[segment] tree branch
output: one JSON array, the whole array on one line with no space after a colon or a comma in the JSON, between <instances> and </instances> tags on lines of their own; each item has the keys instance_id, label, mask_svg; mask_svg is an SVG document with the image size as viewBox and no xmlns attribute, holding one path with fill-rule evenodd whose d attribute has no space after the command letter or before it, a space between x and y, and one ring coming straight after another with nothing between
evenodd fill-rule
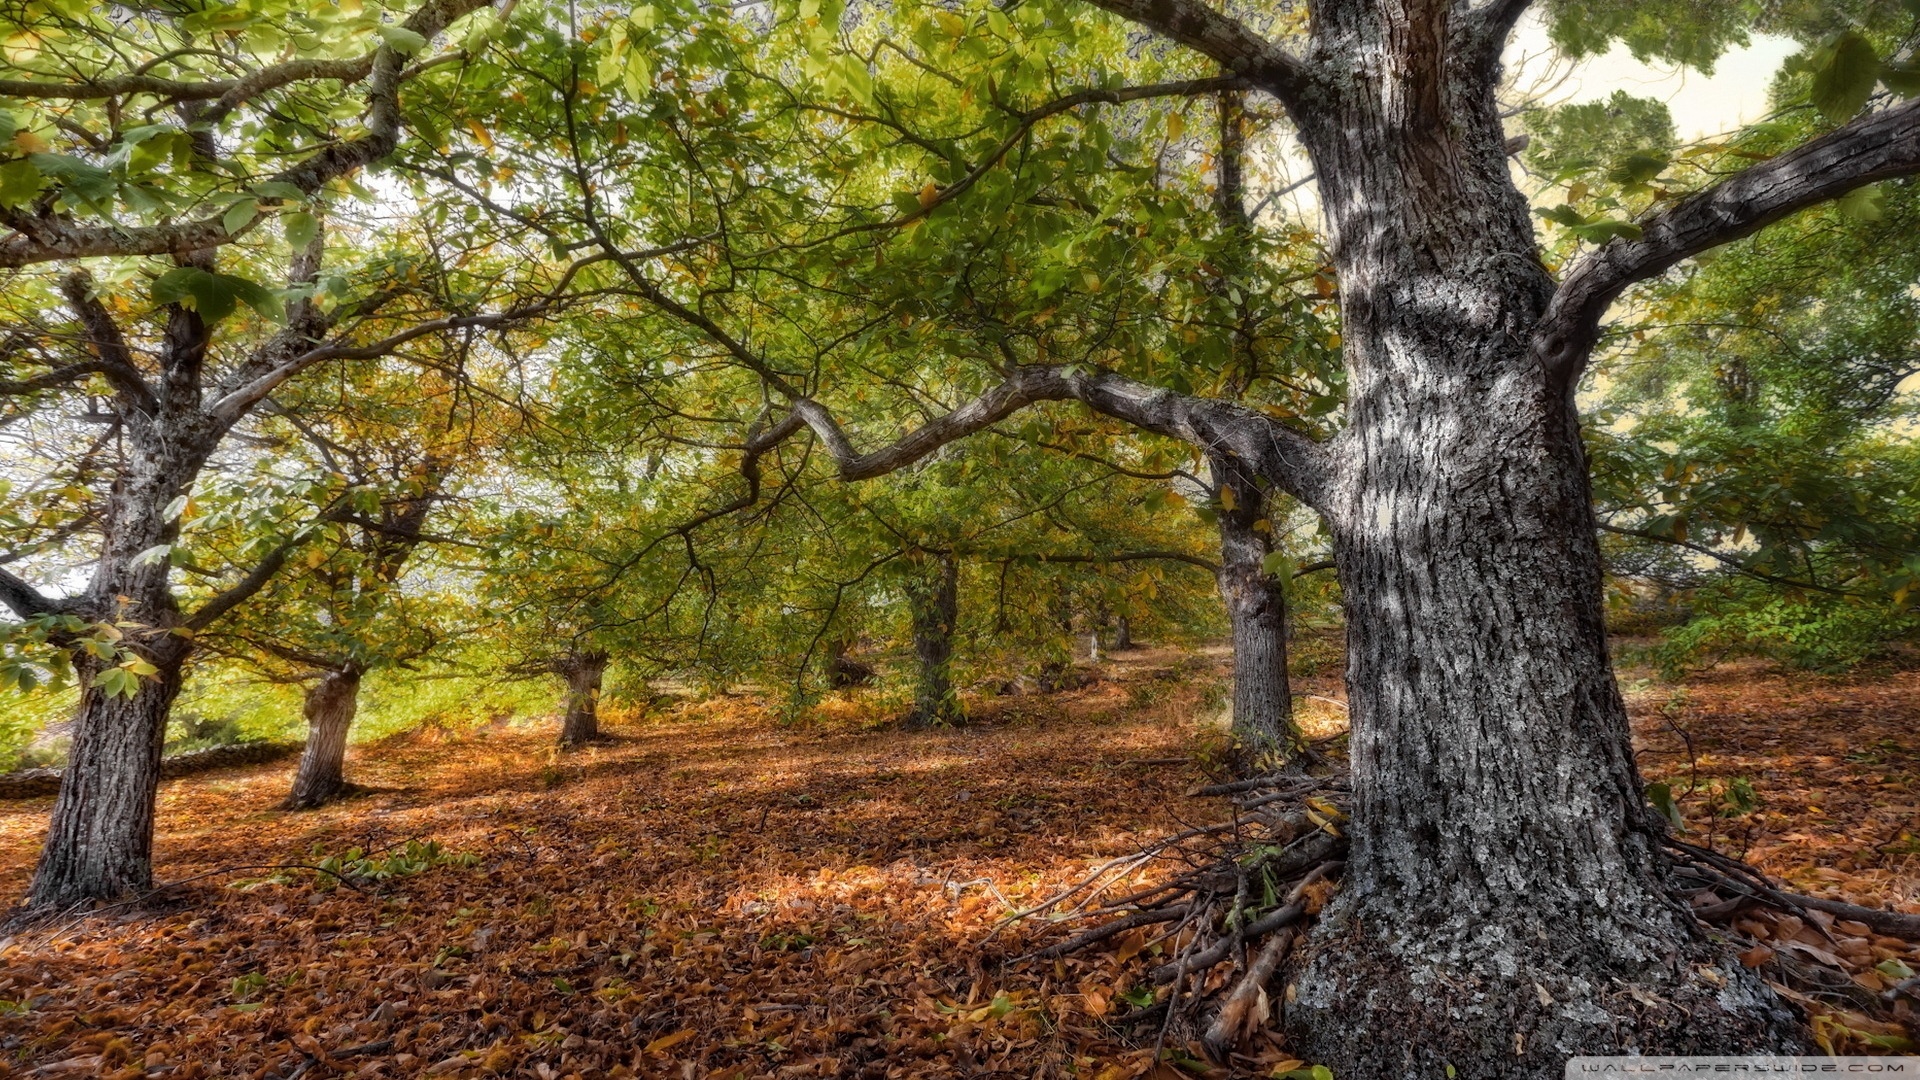
<instances>
[{"instance_id":1,"label":"tree branch","mask_svg":"<svg viewBox=\"0 0 1920 1080\"><path fill-rule=\"evenodd\" d=\"M299 81L330 79L351 83L366 77L375 59L372 54L352 60L302 59L270 65L240 78L200 81L177 80L143 74L118 75L70 82L53 82L18 79L0 80L0 97L76 101L144 94L158 97L169 103L219 99L224 112L261 93Z\"/></svg>"},{"instance_id":2,"label":"tree branch","mask_svg":"<svg viewBox=\"0 0 1920 1080\"><path fill-rule=\"evenodd\" d=\"M1166 550L1149 550L1109 554L1063 554L1039 552L1023 552L989 555L989 561L1012 561L1029 560L1041 563L1088 564L1103 564L1148 561L1168 561L1182 563L1202 569L1211 574L1218 574L1219 565L1208 559L1182 552ZM963 550L957 554L969 554Z\"/></svg>"},{"instance_id":3,"label":"tree branch","mask_svg":"<svg viewBox=\"0 0 1920 1080\"><path fill-rule=\"evenodd\" d=\"M1208 7L1200 0L1090 0L1094 5L1137 23L1215 60L1227 71L1243 77L1280 100L1283 106L1293 109L1312 74L1306 64L1234 18Z\"/></svg>"},{"instance_id":4,"label":"tree branch","mask_svg":"<svg viewBox=\"0 0 1920 1080\"><path fill-rule=\"evenodd\" d=\"M0 601L21 618L29 618L43 614L59 614L68 610L68 604L45 596L21 578L4 569L0 569Z\"/></svg>"},{"instance_id":5,"label":"tree branch","mask_svg":"<svg viewBox=\"0 0 1920 1080\"><path fill-rule=\"evenodd\" d=\"M1612 302L1627 286L1657 274L1688 257L1751 234L1798 211L1829 200L1870 182L1920 172L1920 102L1920 98L1857 119L1845 126L1741 172L1685 200L1643 224L1640 239L1616 238L1577 263L1567 275L1533 334L1532 353L1553 385L1568 392L1577 383L1599 334L1599 322Z\"/></svg>"},{"instance_id":6,"label":"tree branch","mask_svg":"<svg viewBox=\"0 0 1920 1080\"><path fill-rule=\"evenodd\" d=\"M1782 577L1756 570L1734 557L1705 546L1650 532L1611 525L1603 522L1596 525L1602 531L1623 536L1656 542L1688 550L1715 560L1738 573L1762 581L1790 588L1803 589L1844 596L1852 594L1846 590L1807 581Z\"/></svg>"},{"instance_id":7,"label":"tree branch","mask_svg":"<svg viewBox=\"0 0 1920 1080\"><path fill-rule=\"evenodd\" d=\"M929 421L888 446L864 454L857 450L827 408L806 397L790 401L790 415L803 421L837 463L842 480L867 479L900 469L959 439L988 427L1030 404L1050 400L1075 400L1148 431L1182 440L1209 452L1229 455L1309 506L1324 507L1332 471L1322 445L1260 412L1231 402L1186 396L1096 368L1034 365L1013 368L1002 383L950 412Z\"/></svg>"},{"instance_id":8,"label":"tree branch","mask_svg":"<svg viewBox=\"0 0 1920 1080\"><path fill-rule=\"evenodd\" d=\"M1535 0L1488 0L1479 7L1468 12L1461 25L1465 45L1482 71L1490 77L1499 62L1507 41L1518 21L1532 5Z\"/></svg>"},{"instance_id":9,"label":"tree branch","mask_svg":"<svg viewBox=\"0 0 1920 1080\"><path fill-rule=\"evenodd\" d=\"M88 344L97 359L95 366L134 407L151 415L159 409L156 395L134 363L132 353L118 324L93 292L93 278L83 270L77 270L61 279L61 292L86 330Z\"/></svg>"}]
</instances>

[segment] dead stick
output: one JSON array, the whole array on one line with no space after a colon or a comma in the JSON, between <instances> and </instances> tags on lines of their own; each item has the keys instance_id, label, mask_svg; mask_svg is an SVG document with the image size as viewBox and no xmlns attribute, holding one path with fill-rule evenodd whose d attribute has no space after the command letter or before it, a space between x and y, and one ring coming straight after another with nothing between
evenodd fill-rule
<instances>
[{"instance_id":1,"label":"dead stick","mask_svg":"<svg viewBox=\"0 0 1920 1080\"><path fill-rule=\"evenodd\" d=\"M1264 1022L1270 1014L1264 999L1264 989L1297 934L1293 927L1282 928L1270 939L1221 1007L1202 1039L1214 1060L1224 1062L1249 1029Z\"/></svg>"}]
</instances>

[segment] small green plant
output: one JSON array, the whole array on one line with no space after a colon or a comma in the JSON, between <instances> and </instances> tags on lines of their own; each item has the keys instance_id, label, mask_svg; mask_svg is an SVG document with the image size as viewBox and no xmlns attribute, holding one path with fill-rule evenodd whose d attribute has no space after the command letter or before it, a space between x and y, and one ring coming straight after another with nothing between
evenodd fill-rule
<instances>
[{"instance_id":1,"label":"small green plant","mask_svg":"<svg viewBox=\"0 0 1920 1080\"><path fill-rule=\"evenodd\" d=\"M317 889L330 890L343 884L355 887L410 876L440 866L467 868L480 864L479 856L471 853L449 851L436 841L414 839L401 846L370 853L357 845L337 854L326 854L323 848L317 846L310 851L310 863L279 868L269 875L237 880L229 887L249 890L271 884L289 885L310 874Z\"/></svg>"},{"instance_id":2,"label":"small green plant","mask_svg":"<svg viewBox=\"0 0 1920 1080\"><path fill-rule=\"evenodd\" d=\"M252 972L234 978L230 984L229 995L235 1005L240 1005L251 1003L267 988L268 981L264 973Z\"/></svg>"},{"instance_id":3,"label":"small green plant","mask_svg":"<svg viewBox=\"0 0 1920 1080\"><path fill-rule=\"evenodd\" d=\"M1707 804L1716 817L1729 818L1744 816L1758 807L1759 799L1751 780L1744 777L1713 780L1707 786Z\"/></svg>"}]
</instances>

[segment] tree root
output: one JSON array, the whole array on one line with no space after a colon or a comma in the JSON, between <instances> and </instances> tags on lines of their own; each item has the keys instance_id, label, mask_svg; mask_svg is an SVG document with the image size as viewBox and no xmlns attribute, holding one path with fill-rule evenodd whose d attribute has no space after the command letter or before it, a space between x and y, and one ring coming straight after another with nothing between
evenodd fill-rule
<instances>
[{"instance_id":1,"label":"tree root","mask_svg":"<svg viewBox=\"0 0 1920 1080\"><path fill-rule=\"evenodd\" d=\"M1103 945L1154 959L1141 984L1161 987L1152 1003L1113 1019L1115 1023L1199 1043L1220 1063L1262 1031L1273 1015L1267 987L1336 887L1348 849L1342 826L1351 794L1343 764L1318 776L1293 771L1197 788L1189 795L1223 797L1232 805L1229 820L1190 828L1107 863L1048 901L1008 917L1002 925L1041 919L1067 935L1020 959L1054 959ZM1876 1027L1896 1032L1920 997L1920 976L1877 991L1871 959L1859 963L1861 934L1920 942L1920 917L1788 893L1755 867L1722 853L1669 836L1665 842L1677 895L1709 933L1724 940L1781 993L1813 1015L1817 1040L1824 1030L1874 1041ZM1131 886L1132 892L1102 902L1102 898Z\"/></svg>"}]
</instances>

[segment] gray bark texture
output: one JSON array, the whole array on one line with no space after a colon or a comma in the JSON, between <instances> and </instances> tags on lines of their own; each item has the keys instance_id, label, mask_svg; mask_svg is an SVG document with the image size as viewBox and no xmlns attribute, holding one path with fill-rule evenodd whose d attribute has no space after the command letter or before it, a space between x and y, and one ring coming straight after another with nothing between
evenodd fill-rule
<instances>
[{"instance_id":1,"label":"gray bark texture","mask_svg":"<svg viewBox=\"0 0 1920 1080\"><path fill-rule=\"evenodd\" d=\"M1569 399L1530 355L1530 340L1556 289L1538 258L1528 207L1510 180L1485 43L1449 33L1448 8L1344 0L1317 11L1315 52L1330 58L1294 112L1317 170L1341 292L1351 417L1321 509L1331 524L1347 619L1354 797L1352 852L1341 893L1310 935L1285 1016L1299 1054L1349 1076L1551 1077L1571 1054L1799 1049L1806 1041L1797 1017L1754 975L1709 941L1670 891L1604 638L1600 565L1578 421Z\"/></svg>"},{"instance_id":2,"label":"gray bark texture","mask_svg":"<svg viewBox=\"0 0 1920 1080\"><path fill-rule=\"evenodd\" d=\"M965 719L952 677L953 636L958 617L958 562L951 554L929 555L923 561L923 573L909 582L907 590L912 622L912 636L917 669L917 679L913 706L904 723L910 730L956 725Z\"/></svg>"},{"instance_id":3,"label":"gray bark texture","mask_svg":"<svg viewBox=\"0 0 1920 1080\"><path fill-rule=\"evenodd\" d=\"M1287 663L1287 617L1286 584L1269 573L1264 562L1273 549L1267 500L1258 481L1226 460L1211 461L1213 483L1223 494L1218 522L1222 557L1216 579L1232 629L1233 671L1231 733L1241 768L1250 773L1281 766L1298 754L1305 741L1293 721Z\"/></svg>"},{"instance_id":4,"label":"gray bark texture","mask_svg":"<svg viewBox=\"0 0 1920 1080\"><path fill-rule=\"evenodd\" d=\"M85 689L73 729L70 760L52 811L49 833L28 894L29 906L58 911L91 901L138 896L152 889L152 838L159 770L169 713L181 687L184 652L176 651L155 659L158 678L144 681L132 698L107 695L92 687ZM81 663L75 672L85 681L98 672L98 666Z\"/></svg>"},{"instance_id":5,"label":"gray bark texture","mask_svg":"<svg viewBox=\"0 0 1920 1080\"><path fill-rule=\"evenodd\" d=\"M355 666L327 672L306 690L303 710L308 726L308 736L290 793L282 805L282 809L301 810L318 808L345 792L344 761L349 731L356 712L361 673Z\"/></svg>"},{"instance_id":6,"label":"gray bark texture","mask_svg":"<svg viewBox=\"0 0 1920 1080\"><path fill-rule=\"evenodd\" d=\"M559 743L564 748L580 747L599 737L597 706L609 657L605 651L589 651L571 655L555 665L555 670L567 681L567 697L566 708Z\"/></svg>"}]
</instances>

